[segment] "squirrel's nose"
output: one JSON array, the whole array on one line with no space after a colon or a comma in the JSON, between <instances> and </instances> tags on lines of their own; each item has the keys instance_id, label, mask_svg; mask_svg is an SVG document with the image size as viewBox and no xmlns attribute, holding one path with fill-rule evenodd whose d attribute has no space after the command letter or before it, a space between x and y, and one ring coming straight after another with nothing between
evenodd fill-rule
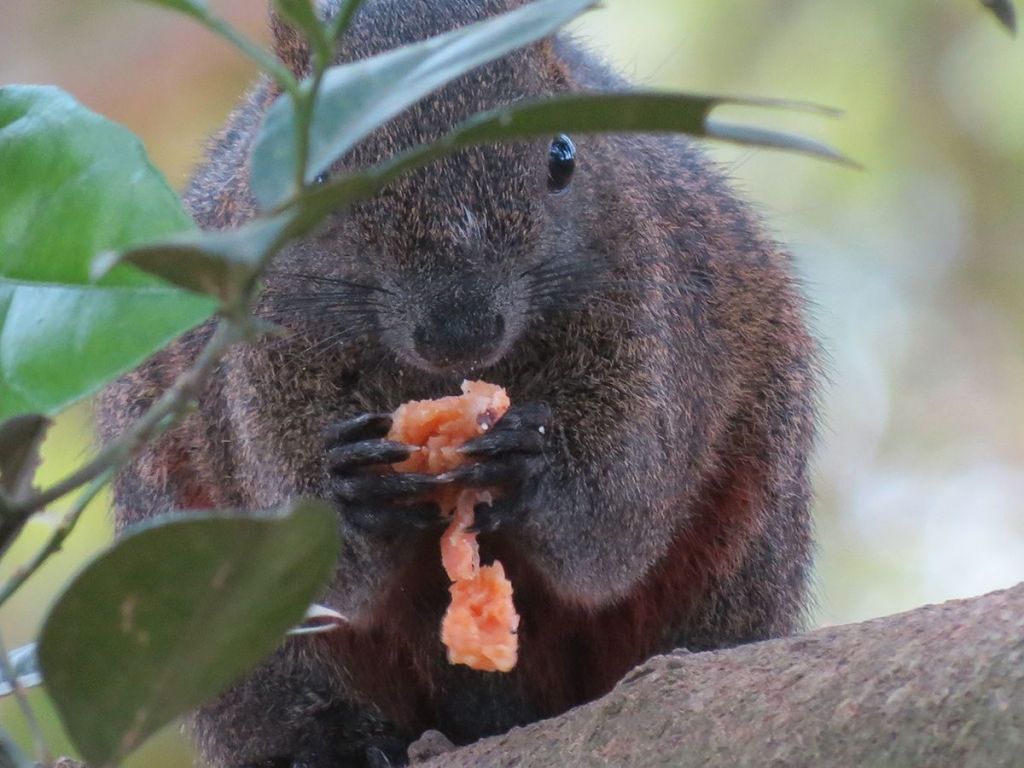
<instances>
[{"instance_id":1,"label":"squirrel's nose","mask_svg":"<svg viewBox=\"0 0 1024 768\"><path fill-rule=\"evenodd\" d=\"M420 325L413 331L413 340L416 352L426 361L440 368L474 367L490 361L496 351L501 347L505 331L505 320L501 314L491 310L469 310L469 308L452 305L429 312Z\"/></svg>"}]
</instances>

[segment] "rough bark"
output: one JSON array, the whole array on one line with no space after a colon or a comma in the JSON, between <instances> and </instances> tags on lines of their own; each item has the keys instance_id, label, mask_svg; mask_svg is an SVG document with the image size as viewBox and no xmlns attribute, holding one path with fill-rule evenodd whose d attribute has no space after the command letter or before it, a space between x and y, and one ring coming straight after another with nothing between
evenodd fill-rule
<instances>
[{"instance_id":1,"label":"rough bark","mask_svg":"<svg viewBox=\"0 0 1024 768\"><path fill-rule=\"evenodd\" d=\"M818 630L804 635L724 651L695 654L681 653L658 657L635 670L606 697L556 718L512 731L416 764L418 768L510 768L514 766L595 766L735 768L745 766L815 767L886 766L971 767L1024 766L1024 584L1012 589L969 600L951 602L863 623Z\"/></svg>"}]
</instances>

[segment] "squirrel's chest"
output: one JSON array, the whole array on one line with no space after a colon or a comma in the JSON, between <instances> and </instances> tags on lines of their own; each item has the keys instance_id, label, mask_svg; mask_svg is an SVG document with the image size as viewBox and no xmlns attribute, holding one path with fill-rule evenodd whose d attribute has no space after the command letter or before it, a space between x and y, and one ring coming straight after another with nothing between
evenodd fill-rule
<instances>
[{"instance_id":1,"label":"squirrel's chest","mask_svg":"<svg viewBox=\"0 0 1024 768\"><path fill-rule=\"evenodd\" d=\"M335 662L363 698L415 737L428 728L438 729L457 742L468 742L555 714L604 694L630 668L655 650L663 633L656 622L638 628L628 608L619 608L614 615L584 611L558 600L535 571L512 551L502 550L496 553L505 565L514 586L514 601L521 618L519 633L519 662L511 673L480 672L449 664L440 637L441 620L448 604L448 582L440 566L435 545L425 549L394 584L370 625L364 629L324 636Z\"/></svg>"}]
</instances>

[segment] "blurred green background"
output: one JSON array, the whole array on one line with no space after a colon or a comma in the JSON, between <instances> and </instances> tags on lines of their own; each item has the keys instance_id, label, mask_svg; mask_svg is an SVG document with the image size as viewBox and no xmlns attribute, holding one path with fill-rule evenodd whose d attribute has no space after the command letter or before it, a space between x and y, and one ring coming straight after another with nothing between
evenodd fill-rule
<instances>
[{"instance_id":1,"label":"blurred green background","mask_svg":"<svg viewBox=\"0 0 1024 768\"><path fill-rule=\"evenodd\" d=\"M861 173L790 155L725 147L710 147L796 257L813 304L814 323L827 351L829 377L815 474L820 545L815 621L820 625L852 621L1013 585L1024 579L1024 41L1013 42L973 0L609 0L576 28L638 83L707 92L784 97L833 105L847 112L842 120L735 110L729 115L815 135L840 148L866 166ZM204 144L255 74L245 61L203 30L150 6L115 0L0 0L0 82L53 83L138 133L173 184L181 186ZM0 614L0 631L10 647L30 640L55 592L86 557L111 538L106 499L99 499L65 548ZM89 408L84 404L62 417L46 443L43 481L51 481L88 455L92 443ZM191 765L187 748L171 727L134 757L129 765L167 768ZM213 0L212 5L255 37L267 40L262 0ZM0 568L1 579L35 548L60 510L32 524ZM2 702L0 722L27 745L25 726L11 702ZM55 750L66 749L43 695L34 693Z\"/></svg>"}]
</instances>

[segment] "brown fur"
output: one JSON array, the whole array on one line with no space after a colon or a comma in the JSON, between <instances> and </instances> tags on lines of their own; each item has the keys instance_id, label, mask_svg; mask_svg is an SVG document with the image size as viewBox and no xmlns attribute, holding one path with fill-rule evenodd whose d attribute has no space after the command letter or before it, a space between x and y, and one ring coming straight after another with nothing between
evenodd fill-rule
<instances>
[{"instance_id":1,"label":"brown fur","mask_svg":"<svg viewBox=\"0 0 1024 768\"><path fill-rule=\"evenodd\" d=\"M674 536L667 553L628 597L596 611L560 599L537 570L512 547L491 547L483 557L502 560L515 587L515 602L523 617L519 633L523 660L507 678L542 718L552 716L606 693L628 670L651 655L685 645L694 651L782 635L789 627L753 629L763 618L750 615L749 626L734 627L735 636L673 638L672 628L695 619L707 594L740 572L751 542L764 533L763 520L757 513L760 481L754 468L745 465L718 481L708 492L691 525ZM350 684L412 732L422 732L442 720L437 704L444 691L445 663L439 658L434 623L445 607L446 582L438 569L435 543L429 541L393 586L371 626L320 638L333 658L373 658L381 665L355 669Z\"/></svg>"},{"instance_id":2,"label":"brown fur","mask_svg":"<svg viewBox=\"0 0 1024 768\"><path fill-rule=\"evenodd\" d=\"M571 191L556 199L545 194L546 141L471 148L394 184L376 198L335 217L319 234L287 249L269 276L260 314L291 329L294 335L231 350L204 393L197 414L152 446L117 480L120 525L181 506L273 507L301 494L333 498L321 432L335 421L453 392L466 370L432 370L417 358L411 334L433 307L459 314L461 301L500 310L507 321L498 356L473 375L506 385L514 403L545 403L554 416L536 491L522 520L481 537L485 557L505 562L522 618L520 664L507 676L449 666L436 636L448 594L433 533L382 538L353 527L346 503L337 502L344 551L323 601L354 619L352 627L333 636L296 640L195 718L196 734L208 759L222 766L297 761L314 768L365 764L368 748L401 760L405 744L429 726L462 743L555 713L606 692L631 666L659 651L724 647L792 632L802 621L811 551L807 462L814 429L815 356L788 258L769 239L720 174L687 140L648 136L578 136L579 165ZM471 73L377 131L337 164L336 171L368 165L415 143L436 138L462 117L497 104L564 91L622 87L622 83L569 40L540 43ZM246 161L261 115L277 94L264 82L233 115L185 193L194 216L205 228L231 227L253 216ZM516 6L514 0L367 0L340 58L360 58ZM210 331L203 326L109 389L100 403L101 432L109 438L140 414L193 358ZM278 24L279 53L298 70L309 60L299 39ZM558 272L540 287L527 276L553 263Z\"/></svg>"}]
</instances>

